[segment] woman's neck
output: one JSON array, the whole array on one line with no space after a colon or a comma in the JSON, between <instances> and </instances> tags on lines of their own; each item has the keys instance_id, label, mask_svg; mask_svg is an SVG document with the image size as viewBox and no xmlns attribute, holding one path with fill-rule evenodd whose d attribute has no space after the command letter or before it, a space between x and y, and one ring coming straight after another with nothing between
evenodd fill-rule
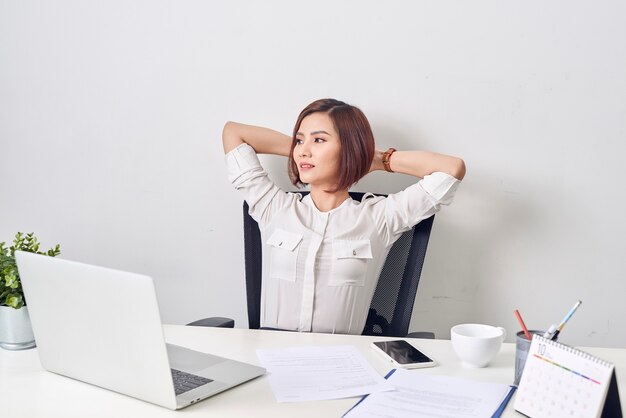
<instances>
[{"instance_id":1,"label":"woman's neck","mask_svg":"<svg viewBox=\"0 0 626 418\"><path fill-rule=\"evenodd\" d=\"M346 199L350 198L349 194L347 189L334 192L326 191L319 187L312 187L310 192L311 198L316 207L322 212L327 212L340 206Z\"/></svg>"}]
</instances>

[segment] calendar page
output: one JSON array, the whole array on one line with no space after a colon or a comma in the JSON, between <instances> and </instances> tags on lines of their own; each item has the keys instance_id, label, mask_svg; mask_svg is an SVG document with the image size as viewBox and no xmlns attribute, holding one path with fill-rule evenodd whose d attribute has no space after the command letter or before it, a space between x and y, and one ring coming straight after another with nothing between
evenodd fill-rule
<instances>
[{"instance_id":1,"label":"calendar page","mask_svg":"<svg viewBox=\"0 0 626 418\"><path fill-rule=\"evenodd\" d=\"M587 353L545 338L539 335L534 335L518 390L514 407L517 411L533 418L559 418L563 417L582 418L595 418L600 417L607 391L614 369L613 365Z\"/></svg>"}]
</instances>

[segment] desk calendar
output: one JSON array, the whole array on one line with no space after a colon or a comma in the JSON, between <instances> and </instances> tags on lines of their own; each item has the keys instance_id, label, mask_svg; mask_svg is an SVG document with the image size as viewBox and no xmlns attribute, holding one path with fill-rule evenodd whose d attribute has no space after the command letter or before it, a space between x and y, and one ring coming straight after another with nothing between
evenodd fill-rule
<instances>
[{"instance_id":1,"label":"desk calendar","mask_svg":"<svg viewBox=\"0 0 626 418\"><path fill-rule=\"evenodd\" d=\"M607 362L575 348L535 335L532 341L518 390L514 407L518 412L533 418L559 418L563 417L582 418L622 418L622 413L613 364Z\"/></svg>"}]
</instances>

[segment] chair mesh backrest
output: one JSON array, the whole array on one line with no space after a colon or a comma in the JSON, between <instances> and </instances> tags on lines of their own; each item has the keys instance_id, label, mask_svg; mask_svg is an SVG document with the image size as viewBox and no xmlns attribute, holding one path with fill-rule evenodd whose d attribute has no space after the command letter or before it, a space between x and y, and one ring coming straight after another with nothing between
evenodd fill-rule
<instances>
[{"instance_id":1,"label":"chair mesh backrest","mask_svg":"<svg viewBox=\"0 0 626 418\"><path fill-rule=\"evenodd\" d=\"M391 248L381 272L371 304L363 335L395 336L402 337L407 335L415 298L434 217L427 218L402 235ZM262 269L262 244L258 224L248 214L248 204L243 202L246 288L249 328L257 330L260 326L260 304ZM365 193L351 192L350 196L354 199L360 201ZM300 194L307 195L306 191Z\"/></svg>"}]
</instances>

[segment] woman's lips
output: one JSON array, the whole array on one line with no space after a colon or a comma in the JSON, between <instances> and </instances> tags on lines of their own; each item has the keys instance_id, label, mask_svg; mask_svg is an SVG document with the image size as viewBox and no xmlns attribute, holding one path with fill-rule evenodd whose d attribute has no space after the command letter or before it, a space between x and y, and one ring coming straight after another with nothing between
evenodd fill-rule
<instances>
[{"instance_id":1,"label":"woman's lips","mask_svg":"<svg viewBox=\"0 0 626 418\"><path fill-rule=\"evenodd\" d=\"M301 171L302 170L308 170L314 168L315 166L311 164L307 163L300 163L299 167Z\"/></svg>"}]
</instances>

